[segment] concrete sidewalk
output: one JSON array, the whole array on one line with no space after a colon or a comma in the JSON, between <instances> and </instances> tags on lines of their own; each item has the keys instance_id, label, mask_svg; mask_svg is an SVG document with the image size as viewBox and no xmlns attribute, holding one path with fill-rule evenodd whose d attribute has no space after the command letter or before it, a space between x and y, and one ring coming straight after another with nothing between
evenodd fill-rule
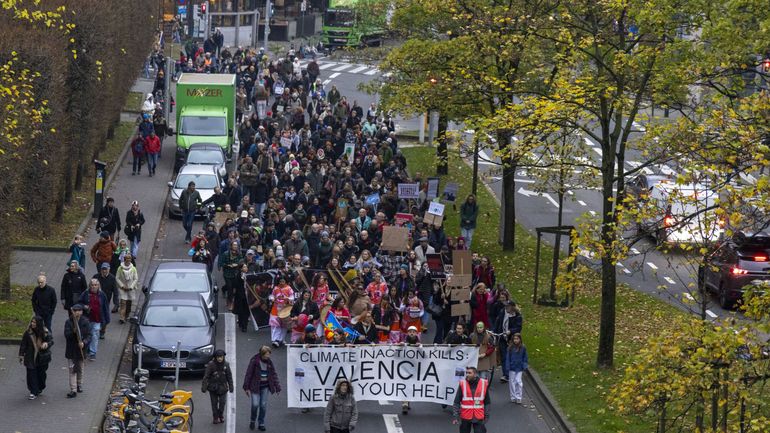
<instances>
[{"instance_id":1,"label":"concrete sidewalk","mask_svg":"<svg viewBox=\"0 0 770 433\"><path fill-rule=\"evenodd\" d=\"M53 431L64 433L99 432L106 399L114 380L118 363L128 335L129 324L120 325L115 314L104 338L100 341L96 362L87 362L84 379L84 392L72 400L65 397L69 389L63 330L66 312L60 308L54 315L52 332L54 337L53 358L48 371L47 388L37 400L28 402L24 368L18 364L18 347L14 345L0 346L0 388L4 390L0 415L3 419L0 431L26 433ZM131 176L132 158L129 153L121 162L116 175L108 191L108 195L115 198L123 222L131 201L138 200L146 221L142 231L143 238L137 260L141 281L145 282L149 277L147 272L159 228L168 191L167 183L171 178L174 150L174 138L169 136L163 143L163 157L159 162L156 176L150 178L145 165L142 176ZM39 272L45 272L51 284L58 292L70 253L19 251L14 253L12 268L12 282L19 284L34 284ZM94 231L94 220L87 225L86 241L88 250L97 240L98 236ZM139 78L132 91L151 92L152 81ZM95 265L88 259L85 274L89 277L96 272Z\"/></svg>"}]
</instances>

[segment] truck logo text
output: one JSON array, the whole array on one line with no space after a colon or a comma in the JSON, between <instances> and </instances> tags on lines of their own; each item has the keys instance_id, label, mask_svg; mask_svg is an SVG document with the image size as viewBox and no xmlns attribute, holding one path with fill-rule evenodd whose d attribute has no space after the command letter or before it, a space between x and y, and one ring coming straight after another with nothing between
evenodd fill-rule
<instances>
[{"instance_id":1,"label":"truck logo text","mask_svg":"<svg viewBox=\"0 0 770 433\"><path fill-rule=\"evenodd\" d=\"M222 89L204 89L206 88L192 89L188 88L186 91L187 96L194 97L222 97Z\"/></svg>"}]
</instances>

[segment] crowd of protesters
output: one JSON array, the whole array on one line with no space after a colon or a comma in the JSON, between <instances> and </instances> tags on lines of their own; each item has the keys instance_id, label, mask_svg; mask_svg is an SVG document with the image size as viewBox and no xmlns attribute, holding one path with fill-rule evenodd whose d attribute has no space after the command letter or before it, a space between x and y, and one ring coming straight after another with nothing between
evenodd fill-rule
<instances>
[{"instance_id":1,"label":"crowd of protesters","mask_svg":"<svg viewBox=\"0 0 770 433\"><path fill-rule=\"evenodd\" d=\"M427 257L437 253L445 264L451 264L454 251L471 249L479 208L474 196L468 196L460 206L460 234L446 233L443 224L428 224L422 218L430 203L427 178L422 172L410 174L396 136L394 119L373 104L365 108L343 96L335 86L325 90L315 58L301 68L299 58L290 50L283 58L269 59L264 52L251 49L223 50L218 53L205 47L187 47L176 66L179 72L236 73L240 149L236 169L229 174L226 186L208 199L224 217L217 222L209 220L192 240L192 259L223 272L228 307L238 315L239 328L245 333L254 311L266 311L273 348L289 343L305 344L337 343L344 344L419 344L428 330L433 327L433 344L472 344L480 347L479 377L490 380L496 367L502 367L502 382L511 381L511 401L521 402L521 371L527 368L526 350L521 343L522 315L503 285L497 283L494 268L488 257L474 252L469 316L452 316L450 294L442 280L428 268ZM384 228L395 224L396 214L412 214L407 251L387 251L381 247ZM419 183L421 192L416 200L398 197L398 184ZM356 334L351 338L340 331L330 331L323 326L330 314ZM248 275L271 274L270 283L260 291L249 284Z\"/></svg>"},{"instance_id":2,"label":"crowd of protesters","mask_svg":"<svg viewBox=\"0 0 770 433\"><path fill-rule=\"evenodd\" d=\"M439 257L443 265L450 265L455 252L471 250L480 206L471 194L459 206L460 233L447 233L443 224L423 221L431 200L426 174L407 170L408 162L400 150L393 117L373 104L366 108L340 94L335 85L326 90L319 77L321 72L314 58L301 68L299 58L291 49L284 57L271 59L260 50L238 48L232 51L217 44L216 33L201 46L188 42L174 67L173 78L184 72L236 74L239 152L235 169L229 173L226 185L205 202L193 201L193 212L212 202L220 218L208 218L196 235L189 238L191 260L207 264L209 272L221 271L225 284L222 291L243 332L253 323L269 326L272 346L278 348L288 344L424 344L429 334L434 344L470 344L479 347L478 376L486 387L498 365L502 371L501 382L509 382L511 402L522 403L521 373L528 367L528 356L522 341L522 315L503 284L498 284L491 259L473 249L470 306L470 315L452 315L452 300L444 278L428 265L429 257ZM81 236L72 240L69 268L61 284L61 302L70 313L66 334L73 398L81 391L83 359L93 359L112 313L118 313L121 324L131 315L139 285L135 262L139 249L144 218L136 201L122 220L113 200L109 198L97 221L101 239L89 251L97 272L89 281L84 275L87 256ZM27 368L31 399L45 388L45 370L30 360L30 346L42 353L53 344L48 330L55 302L50 300L52 290L43 277L36 292L37 306L19 357ZM162 139L167 133L166 116L158 100L164 96L156 91L148 96L131 150L134 157L133 174L140 174L145 161L153 177ZM254 357L244 389L252 400L251 429L257 421L264 431L265 389L280 391L274 376L257 378L272 349L267 345ZM409 214L407 247L396 250L381 248L386 227L396 225L396 214ZM350 409L349 384L339 383L325 418L326 427L340 430L339 411ZM216 391L217 409L214 419L222 422L223 394L233 389L232 383L205 382L204 389ZM417 183L420 189L417 199L399 197L398 184ZM354 335L325 327L330 314ZM225 369L224 354L219 353L207 377ZM254 275L269 275L269 284L256 285L248 279ZM161 55L154 62L160 80L167 69ZM259 310L266 316L265 324L254 318Z\"/></svg>"}]
</instances>

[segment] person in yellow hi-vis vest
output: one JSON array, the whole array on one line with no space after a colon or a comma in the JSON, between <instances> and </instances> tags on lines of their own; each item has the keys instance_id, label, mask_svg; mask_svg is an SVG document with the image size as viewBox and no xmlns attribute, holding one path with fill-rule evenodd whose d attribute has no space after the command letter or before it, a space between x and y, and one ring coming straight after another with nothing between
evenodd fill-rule
<instances>
[{"instance_id":1,"label":"person in yellow hi-vis vest","mask_svg":"<svg viewBox=\"0 0 770 433\"><path fill-rule=\"evenodd\" d=\"M488 380L480 378L476 367L467 367L465 379L461 380L457 390L453 407L453 424L457 425L459 422L459 429L460 433L486 433L486 426L485 425L489 418L489 406L491 402L488 391Z\"/></svg>"}]
</instances>

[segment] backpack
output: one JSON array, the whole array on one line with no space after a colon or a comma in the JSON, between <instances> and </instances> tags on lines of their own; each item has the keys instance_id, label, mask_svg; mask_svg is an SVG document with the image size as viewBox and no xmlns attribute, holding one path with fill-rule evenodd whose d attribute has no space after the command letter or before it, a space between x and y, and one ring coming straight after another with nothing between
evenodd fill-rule
<instances>
[{"instance_id":1,"label":"backpack","mask_svg":"<svg viewBox=\"0 0 770 433\"><path fill-rule=\"evenodd\" d=\"M143 140L135 140L133 147L133 151L137 154L144 154L145 151L144 144Z\"/></svg>"}]
</instances>

